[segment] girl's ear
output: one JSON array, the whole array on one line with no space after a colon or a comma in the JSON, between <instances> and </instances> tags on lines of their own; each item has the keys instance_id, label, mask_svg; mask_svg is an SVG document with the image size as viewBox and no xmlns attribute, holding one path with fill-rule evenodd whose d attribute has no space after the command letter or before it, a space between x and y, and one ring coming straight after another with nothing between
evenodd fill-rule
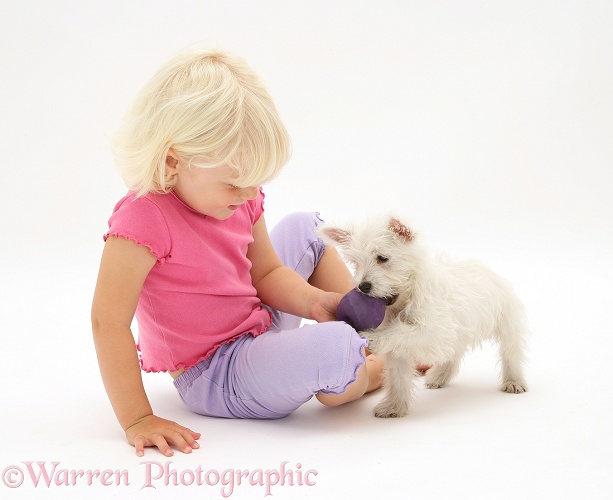
<instances>
[{"instance_id":1,"label":"girl's ear","mask_svg":"<svg viewBox=\"0 0 613 500\"><path fill-rule=\"evenodd\" d=\"M171 175L175 174L177 169L178 161L178 157L175 152L171 149L169 149L166 158L166 169L168 174Z\"/></svg>"}]
</instances>

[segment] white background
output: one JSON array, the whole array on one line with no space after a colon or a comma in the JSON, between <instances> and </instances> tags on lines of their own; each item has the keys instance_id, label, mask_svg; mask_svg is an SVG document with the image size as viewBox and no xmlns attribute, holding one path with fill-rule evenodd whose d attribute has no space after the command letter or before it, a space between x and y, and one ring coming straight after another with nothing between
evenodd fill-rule
<instances>
[{"instance_id":1,"label":"white background","mask_svg":"<svg viewBox=\"0 0 613 500\"><path fill-rule=\"evenodd\" d=\"M146 469L123 438L101 384L91 340L89 310L108 215L125 190L112 165L107 139L136 91L165 59L190 46L215 46L241 54L264 77L292 136L295 153L280 178L266 188L269 226L290 210L317 210L336 223L392 209L412 220L434 247L453 256L480 258L512 281L526 305L533 333L527 375L531 391L521 397L497 392L496 350L489 346L468 355L458 378L444 391L419 390L413 415L400 420L378 420L370 414L380 392L340 409L326 409L312 401L284 420L271 422L210 419L189 413L180 403L167 374L144 376L156 412L202 432L202 449L189 456L176 454L171 465L180 472L197 469L276 469L286 460L289 467L318 470L316 486L274 486L272 498L488 498L611 498L612 341L611 306L613 203L613 4L607 1L186 1L0 1L0 146L2 194L0 201L0 370L1 426L0 469L6 482L12 465L27 472L22 485L11 490L0 480L1 498L135 498L221 498L221 486L163 486L142 489ZM23 463L59 461L58 470L128 470L129 486L34 486ZM264 498L264 488L247 484L236 488L231 498ZM167 462L159 453L149 449L144 459Z\"/></svg>"}]
</instances>

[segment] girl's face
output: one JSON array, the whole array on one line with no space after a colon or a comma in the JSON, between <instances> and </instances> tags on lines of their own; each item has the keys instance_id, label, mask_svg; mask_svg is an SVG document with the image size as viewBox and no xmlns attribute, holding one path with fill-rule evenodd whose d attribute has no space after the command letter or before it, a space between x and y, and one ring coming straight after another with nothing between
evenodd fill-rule
<instances>
[{"instance_id":1,"label":"girl's face","mask_svg":"<svg viewBox=\"0 0 613 500\"><path fill-rule=\"evenodd\" d=\"M227 166L208 168L189 167L169 153L167 168L173 170L177 177L173 190L179 198L193 209L200 213L219 220L223 220L232 216L237 208L246 201L258 197L258 187L247 187L243 188L233 185L233 170Z\"/></svg>"}]
</instances>

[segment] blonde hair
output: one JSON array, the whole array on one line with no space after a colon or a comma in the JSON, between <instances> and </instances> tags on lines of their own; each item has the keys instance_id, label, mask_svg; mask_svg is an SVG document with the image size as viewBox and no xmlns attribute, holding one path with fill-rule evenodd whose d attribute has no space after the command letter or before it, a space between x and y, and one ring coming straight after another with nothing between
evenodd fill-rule
<instances>
[{"instance_id":1,"label":"blonde hair","mask_svg":"<svg viewBox=\"0 0 613 500\"><path fill-rule=\"evenodd\" d=\"M174 179L167 174L166 159L170 148L190 166L203 168L227 165L236 172L235 183L241 187L258 186L274 178L289 159L291 146L287 132L263 83L242 58L220 51L195 51L178 55L162 66L140 92L125 117L122 126L113 138L113 150L116 163L126 184L140 196L150 192L167 192L173 187Z\"/></svg>"}]
</instances>

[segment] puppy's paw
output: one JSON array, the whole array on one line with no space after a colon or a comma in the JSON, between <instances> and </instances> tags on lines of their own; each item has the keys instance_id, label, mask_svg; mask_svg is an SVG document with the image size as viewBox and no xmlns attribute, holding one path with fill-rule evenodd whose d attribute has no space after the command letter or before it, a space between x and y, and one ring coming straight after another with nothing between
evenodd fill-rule
<instances>
[{"instance_id":1,"label":"puppy's paw","mask_svg":"<svg viewBox=\"0 0 613 500\"><path fill-rule=\"evenodd\" d=\"M375 330L367 330L359 333L367 337L368 343L368 349L372 352L376 354L380 353L380 337L375 334Z\"/></svg>"},{"instance_id":2,"label":"puppy's paw","mask_svg":"<svg viewBox=\"0 0 613 500\"><path fill-rule=\"evenodd\" d=\"M502 385L501 389L503 392L519 394L522 393L527 392L527 387L525 383L520 383L513 381L507 381Z\"/></svg>"},{"instance_id":3,"label":"puppy's paw","mask_svg":"<svg viewBox=\"0 0 613 500\"><path fill-rule=\"evenodd\" d=\"M431 380L433 381L426 380L425 382L425 386L429 389L438 389L443 388L447 385L447 381L443 381Z\"/></svg>"},{"instance_id":4,"label":"puppy's paw","mask_svg":"<svg viewBox=\"0 0 613 500\"><path fill-rule=\"evenodd\" d=\"M375 416L379 418L397 418L406 416L409 412L408 409L408 405L404 404L392 404L388 402L383 401L375 406L374 411Z\"/></svg>"},{"instance_id":5,"label":"puppy's paw","mask_svg":"<svg viewBox=\"0 0 613 500\"><path fill-rule=\"evenodd\" d=\"M429 370L425 377L425 386L430 389L437 389L445 387L448 383L450 379L450 371L443 366L435 366Z\"/></svg>"}]
</instances>

